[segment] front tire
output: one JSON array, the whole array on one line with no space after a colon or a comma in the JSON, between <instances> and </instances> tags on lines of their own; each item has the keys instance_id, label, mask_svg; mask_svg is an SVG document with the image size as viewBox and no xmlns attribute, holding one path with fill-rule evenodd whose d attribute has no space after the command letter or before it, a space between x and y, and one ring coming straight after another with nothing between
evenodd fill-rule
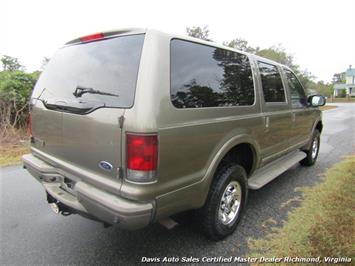
<instances>
[{"instance_id":1,"label":"front tire","mask_svg":"<svg viewBox=\"0 0 355 266\"><path fill-rule=\"evenodd\" d=\"M311 166L314 165L318 157L320 145L320 132L316 129L314 132L310 149L306 151L304 151L307 155L301 162L300 160L301 165L307 166Z\"/></svg>"},{"instance_id":2,"label":"front tire","mask_svg":"<svg viewBox=\"0 0 355 266\"><path fill-rule=\"evenodd\" d=\"M198 217L201 222L203 229L208 237L213 240L220 240L233 233L237 226L240 220L246 204L248 191L247 178L247 174L242 166L235 164L229 164L220 168L216 174L212 182L209 193L204 206L198 211Z\"/></svg>"}]
</instances>

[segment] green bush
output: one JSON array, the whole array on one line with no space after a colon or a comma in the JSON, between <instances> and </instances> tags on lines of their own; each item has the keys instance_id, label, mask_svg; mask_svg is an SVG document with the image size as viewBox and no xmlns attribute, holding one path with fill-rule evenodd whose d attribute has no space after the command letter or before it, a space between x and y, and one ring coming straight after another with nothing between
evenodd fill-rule
<instances>
[{"instance_id":1,"label":"green bush","mask_svg":"<svg viewBox=\"0 0 355 266\"><path fill-rule=\"evenodd\" d=\"M3 136L9 128L26 128L29 108L29 99L32 89L36 82L39 74L39 72L28 73L24 72L15 58L16 65L7 65L9 56L7 56L2 58L3 66L3 71L0 72L0 132ZM7 61L3 62L5 58Z\"/></svg>"},{"instance_id":2,"label":"green bush","mask_svg":"<svg viewBox=\"0 0 355 266\"><path fill-rule=\"evenodd\" d=\"M346 96L346 90L344 89L342 89L338 91L338 95L335 97L340 98L345 98Z\"/></svg>"}]
</instances>

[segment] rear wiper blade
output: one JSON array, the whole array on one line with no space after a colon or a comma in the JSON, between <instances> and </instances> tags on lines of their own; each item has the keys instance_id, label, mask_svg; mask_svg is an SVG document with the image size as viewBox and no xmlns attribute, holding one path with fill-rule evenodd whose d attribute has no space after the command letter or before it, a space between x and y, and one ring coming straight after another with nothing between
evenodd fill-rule
<instances>
[{"instance_id":1,"label":"rear wiper blade","mask_svg":"<svg viewBox=\"0 0 355 266\"><path fill-rule=\"evenodd\" d=\"M43 99L41 98L43 93L46 91L46 88L44 87L38 97L34 97L30 99L30 108L32 108L35 103L33 103L33 100L38 100L42 102L43 103L45 103Z\"/></svg>"},{"instance_id":2,"label":"rear wiper blade","mask_svg":"<svg viewBox=\"0 0 355 266\"><path fill-rule=\"evenodd\" d=\"M80 114L84 114L92 111L98 108L103 107L106 105L104 103L90 102L78 101L70 100L50 99L48 100L43 101L43 102L46 107L47 108L53 110L68 112Z\"/></svg>"},{"instance_id":3,"label":"rear wiper blade","mask_svg":"<svg viewBox=\"0 0 355 266\"><path fill-rule=\"evenodd\" d=\"M93 89L94 88L90 88L79 86L77 86L73 94L76 97L80 97L84 94L86 93L95 94L105 95L119 97L119 95L102 91Z\"/></svg>"}]
</instances>

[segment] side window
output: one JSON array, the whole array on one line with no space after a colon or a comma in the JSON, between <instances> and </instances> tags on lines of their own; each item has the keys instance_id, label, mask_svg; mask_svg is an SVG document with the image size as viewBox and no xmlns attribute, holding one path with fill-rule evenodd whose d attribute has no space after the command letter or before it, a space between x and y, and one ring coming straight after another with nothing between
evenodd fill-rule
<instances>
[{"instance_id":1,"label":"side window","mask_svg":"<svg viewBox=\"0 0 355 266\"><path fill-rule=\"evenodd\" d=\"M284 69L286 75L288 86L290 90L291 102L293 108L302 107L307 106L307 101L306 96L304 90L302 86L297 78L294 73L287 69Z\"/></svg>"},{"instance_id":2,"label":"side window","mask_svg":"<svg viewBox=\"0 0 355 266\"><path fill-rule=\"evenodd\" d=\"M254 86L251 68L249 60L246 55L223 49L182 40L174 39L171 42L171 100L174 106L178 108L193 108L206 107L229 106L242 106L253 105L254 101Z\"/></svg>"},{"instance_id":3,"label":"side window","mask_svg":"<svg viewBox=\"0 0 355 266\"><path fill-rule=\"evenodd\" d=\"M286 102L285 94L284 89L282 83L281 76L278 70L278 68L274 65L258 61L258 66L261 78L263 91L265 102Z\"/></svg>"}]
</instances>

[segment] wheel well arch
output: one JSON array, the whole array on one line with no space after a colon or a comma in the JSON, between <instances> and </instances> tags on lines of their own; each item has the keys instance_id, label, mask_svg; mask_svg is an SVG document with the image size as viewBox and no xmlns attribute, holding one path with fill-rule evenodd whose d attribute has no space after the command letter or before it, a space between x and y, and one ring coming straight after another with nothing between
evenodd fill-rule
<instances>
[{"instance_id":1,"label":"wheel well arch","mask_svg":"<svg viewBox=\"0 0 355 266\"><path fill-rule=\"evenodd\" d=\"M322 121L318 121L315 128L316 129L321 133L323 129L323 126Z\"/></svg>"},{"instance_id":2,"label":"wheel well arch","mask_svg":"<svg viewBox=\"0 0 355 266\"><path fill-rule=\"evenodd\" d=\"M255 149L252 144L248 143L240 143L238 144L237 144L228 151L221 160L217 168L217 171L222 167L230 163L236 163L242 166L245 170L249 177L254 170L256 166L256 153Z\"/></svg>"}]
</instances>

